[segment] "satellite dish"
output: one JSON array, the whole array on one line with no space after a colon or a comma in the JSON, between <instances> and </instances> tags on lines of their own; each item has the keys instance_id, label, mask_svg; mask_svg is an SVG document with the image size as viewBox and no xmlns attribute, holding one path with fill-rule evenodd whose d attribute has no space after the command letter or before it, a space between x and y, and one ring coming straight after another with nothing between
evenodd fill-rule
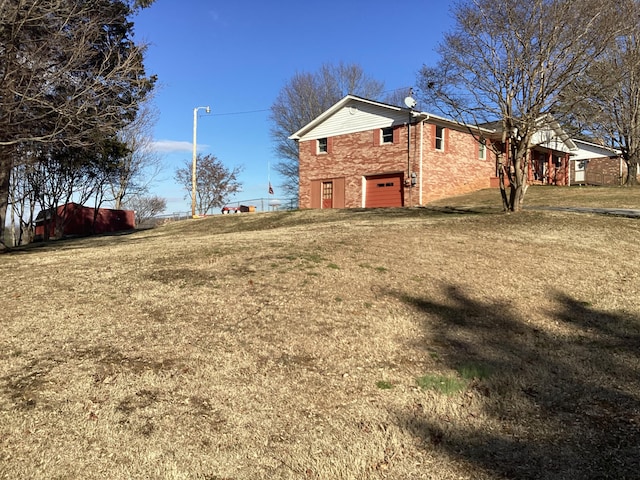
<instances>
[{"instance_id":1,"label":"satellite dish","mask_svg":"<svg viewBox=\"0 0 640 480\"><path fill-rule=\"evenodd\" d=\"M413 109L416 105L417 103L415 99L410 96L409 96L404 99L404 101L405 105L409 108Z\"/></svg>"}]
</instances>

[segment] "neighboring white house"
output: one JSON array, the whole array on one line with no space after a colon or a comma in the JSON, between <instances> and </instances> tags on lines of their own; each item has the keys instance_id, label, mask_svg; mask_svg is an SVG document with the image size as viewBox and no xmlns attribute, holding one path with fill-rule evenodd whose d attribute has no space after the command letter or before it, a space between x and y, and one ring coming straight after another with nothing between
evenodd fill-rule
<instances>
[{"instance_id":1,"label":"neighboring white house","mask_svg":"<svg viewBox=\"0 0 640 480\"><path fill-rule=\"evenodd\" d=\"M624 182L627 172L627 166L623 159L619 150L607 147L586 141L574 139L573 141L577 147L577 150L572 152L571 161L571 184L614 185L618 185Z\"/></svg>"}]
</instances>

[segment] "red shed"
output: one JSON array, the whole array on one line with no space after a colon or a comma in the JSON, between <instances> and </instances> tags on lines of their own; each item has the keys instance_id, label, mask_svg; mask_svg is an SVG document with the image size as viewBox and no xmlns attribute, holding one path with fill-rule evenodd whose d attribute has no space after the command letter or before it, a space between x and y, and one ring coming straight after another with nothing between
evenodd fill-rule
<instances>
[{"instance_id":1,"label":"red shed","mask_svg":"<svg viewBox=\"0 0 640 480\"><path fill-rule=\"evenodd\" d=\"M69 203L52 209L44 210L39 213L36 219L35 232L35 239L38 240L59 238L71 236L84 236L130 230L135 228L135 213L131 210L119 210L103 208L97 209L74 203Z\"/></svg>"}]
</instances>

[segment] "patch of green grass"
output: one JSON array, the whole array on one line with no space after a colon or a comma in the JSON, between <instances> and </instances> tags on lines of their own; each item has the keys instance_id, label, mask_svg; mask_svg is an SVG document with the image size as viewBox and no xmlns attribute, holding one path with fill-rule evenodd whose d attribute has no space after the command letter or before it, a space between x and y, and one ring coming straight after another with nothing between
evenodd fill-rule
<instances>
[{"instance_id":1,"label":"patch of green grass","mask_svg":"<svg viewBox=\"0 0 640 480\"><path fill-rule=\"evenodd\" d=\"M384 390L386 390L394 388L394 386L391 382L383 380L379 380L381 381L377 381L376 384L377 388Z\"/></svg>"},{"instance_id":2,"label":"patch of green grass","mask_svg":"<svg viewBox=\"0 0 640 480\"><path fill-rule=\"evenodd\" d=\"M289 253L284 256L285 260L292 261L300 260L317 264L327 260L320 255L313 253L306 253L292 252L294 253Z\"/></svg>"},{"instance_id":3,"label":"patch of green grass","mask_svg":"<svg viewBox=\"0 0 640 480\"><path fill-rule=\"evenodd\" d=\"M340 268L337 264L331 263L330 262L327 266L328 268L335 269L340 269Z\"/></svg>"},{"instance_id":4,"label":"patch of green grass","mask_svg":"<svg viewBox=\"0 0 640 480\"><path fill-rule=\"evenodd\" d=\"M467 380L451 376L437 375L426 375L416 379L417 385L424 390L433 390L448 395L452 395L462 391L467 387Z\"/></svg>"},{"instance_id":5,"label":"patch of green grass","mask_svg":"<svg viewBox=\"0 0 640 480\"><path fill-rule=\"evenodd\" d=\"M362 268L373 269L379 272L385 272L389 270L387 268L382 266L374 267L371 264L367 263L362 263L358 265Z\"/></svg>"},{"instance_id":6,"label":"patch of green grass","mask_svg":"<svg viewBox=\"0 0 640 480\"><path fill-rule=\"evenodd\" d=\"M339 303L343 301L344 300L340 297L335 297L335 301Z\"/></svg>"},{"instance_id":7,"label":"patch of green grass","mask_svg":"<svg viewBox=\"0 0 640 480\"><path fill-rule=\"evenodd\" d=\"M373 304L369 302L365 302L364 305L364 307L368 309L373 307Z\"/></svg>"},{"instance_id":8,"label":"patch of green grass","mask_svg":"<svg viewBox=\"0 0 640 480\"><path fill-rule=\"evenodd\" d=\"M302 258L313 263L320 263L326 260L321 256L317 254L306 254L300 257Z\"/></svg>"},{"instance_id":9,"label":"patch of green grass","mask_svg":"<svg viewBox=\"0 0 640 480\"><path fill-rule=\"evenodd\" d=\"M436 352L430 352L429 355L433 360L439 361L440 359L439 354Z\"/></svg>"},{"instance_id":10,"label":"patch of green grass","mask_svg":"<svg viewBox=\"0 0 640 480\"><path fill-rule=\"evenodd\" d=\"M492 372L490 367L486 365L476 364L465 364L458 367L457 370L461 377L467 380L479 379L480 380L487 378L491 375Z\"/></svg>"}]
</instances>

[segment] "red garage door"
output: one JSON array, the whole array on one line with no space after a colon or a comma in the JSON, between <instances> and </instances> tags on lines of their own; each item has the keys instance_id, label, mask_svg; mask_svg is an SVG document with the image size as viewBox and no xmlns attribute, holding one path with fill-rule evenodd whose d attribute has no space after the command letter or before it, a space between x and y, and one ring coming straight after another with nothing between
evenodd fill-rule
<instances>
[{"instance_id":1,"label":"red garage door","mask_svg":"<svg viewBox=\"0 0 640 480\"><path fill-rule=\"evenodd\" d=\"M399 207L403 206L403 189L402 174L379 175L366 177L366 198L365 205L367 208L382 207Z\"/></svg>"}]
</instances>

